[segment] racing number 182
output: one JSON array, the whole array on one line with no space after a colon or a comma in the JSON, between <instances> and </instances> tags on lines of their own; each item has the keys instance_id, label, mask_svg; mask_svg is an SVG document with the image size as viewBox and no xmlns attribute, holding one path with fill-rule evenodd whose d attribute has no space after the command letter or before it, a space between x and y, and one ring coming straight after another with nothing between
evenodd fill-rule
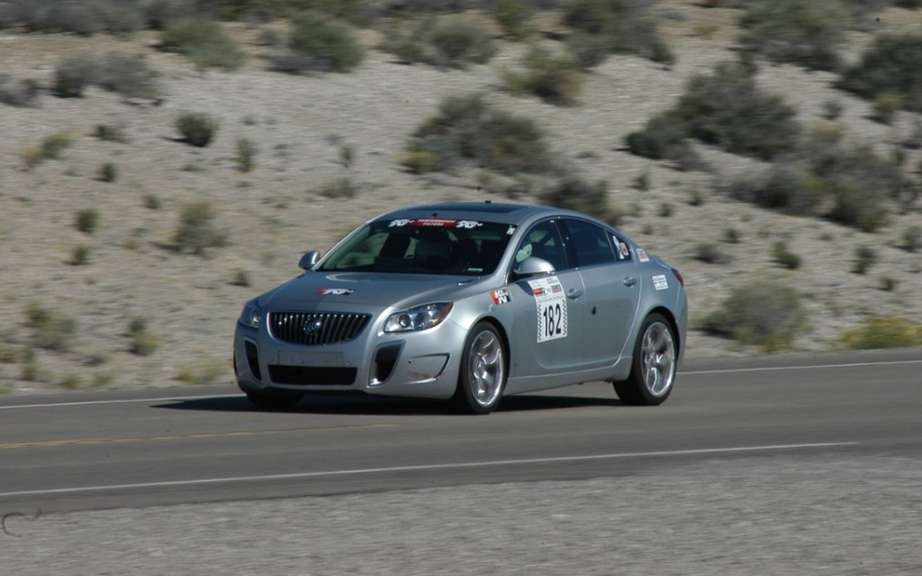
<instances>
[{"instance_id":1,"label":"racing number 182","mask_svg":"<svg viewBox=\"0 0 922 576\"><path fill-rule=\"evenodd\" d=\"M562 334L562 328L561 323L562 315L561 304L558 302L544 307L543 312L544 319L545 337L552 337Z\"/></svg>"}]
</instances>

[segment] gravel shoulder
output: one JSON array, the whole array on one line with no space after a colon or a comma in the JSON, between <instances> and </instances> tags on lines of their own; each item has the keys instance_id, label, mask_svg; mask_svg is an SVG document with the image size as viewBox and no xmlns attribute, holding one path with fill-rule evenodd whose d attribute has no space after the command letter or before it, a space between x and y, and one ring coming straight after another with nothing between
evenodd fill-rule
<instances>
[{"instance_id":1,"label":"gravel shoulder","mask_svg":"<svg viewBox=\"0 0 922 576\"><path fill-rule=\"evenodd\" d=\"M659 462L634 475L581 481L478 485L400 492L103 511L7 519L7 529L15 535L1 535L5 570L18 575L182 574L192 576L222 573L263 575L500 574L770 575L913 575L922 572L922 552L917 545L922 532L922 461L916 458L864 455L847 458L778 456L671 464Z\"/></svg>"}]
</instances>

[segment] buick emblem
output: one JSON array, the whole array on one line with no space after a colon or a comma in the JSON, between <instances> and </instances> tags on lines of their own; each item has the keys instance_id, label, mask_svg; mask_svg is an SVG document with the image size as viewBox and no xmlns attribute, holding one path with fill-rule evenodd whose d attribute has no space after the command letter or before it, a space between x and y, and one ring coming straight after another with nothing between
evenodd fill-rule
<instances>
[{"instance_id":1,"label":"buick emblem","mask_svg":"<svg viewBox=\"0 0 922 576\"><path fill-rule=\"evenodd\" d=\"M311 335L315 334L320 331L323 325L322 320L318 319L314 319L304 323L303 330L306 335Z\"/></svg>"}]
</instances>

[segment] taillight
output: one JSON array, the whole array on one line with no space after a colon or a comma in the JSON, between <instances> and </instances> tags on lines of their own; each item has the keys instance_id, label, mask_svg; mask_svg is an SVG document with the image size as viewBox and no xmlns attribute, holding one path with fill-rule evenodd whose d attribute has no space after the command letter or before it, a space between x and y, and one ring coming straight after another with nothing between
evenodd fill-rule
<instances>
[{"instance_id":1,"label":"taillight","mask_svg":"<svg viewBox=\"0 0 922 576\"><path fill-rule=\"evenodd\" d=\"M672 271L674 275L683 287L685 283L683 275L677 269L673 268L671 268Z\"/></svg>"}]
</instances>

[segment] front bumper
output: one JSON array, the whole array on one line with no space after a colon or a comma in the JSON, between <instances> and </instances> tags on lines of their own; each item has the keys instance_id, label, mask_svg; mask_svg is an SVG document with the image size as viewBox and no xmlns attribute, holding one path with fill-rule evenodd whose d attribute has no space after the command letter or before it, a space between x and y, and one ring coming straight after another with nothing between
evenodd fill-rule
<instances>
[{"instance_id":1,"label":"front bumper","mask_svg":"<svg viewBox=\"0 0 922 576\"><path fill-rule=\"evenodd\" d=\"M372 394L440 399L452 398L457 384L461 352L467 331L449 318L435 328L419 332L386 334L381 329L386 313L375 317L354 340L344 343L309 346L285 342L274 337L266 327L266 314L258 330L237 323L234 344L234 364L239 386L245 391L264 391L268 389L311 391L359 391Z\"/></svg>"}]
</instances>

